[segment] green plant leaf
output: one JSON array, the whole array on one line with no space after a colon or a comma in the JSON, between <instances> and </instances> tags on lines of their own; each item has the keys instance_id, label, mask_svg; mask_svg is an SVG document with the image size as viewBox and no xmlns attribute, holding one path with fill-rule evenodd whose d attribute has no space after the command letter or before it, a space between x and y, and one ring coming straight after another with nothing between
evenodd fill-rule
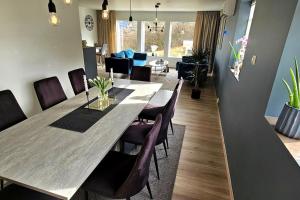
<instances>
[{"instance_id":1,"label":"green plant leaf","mask_svg":"<svg viewBox=\"0 0 300 200\"><path fill-rule=\"evenodd\" d=\"M294 100L293 107L299 109L300 107L300 101L299 97L298 86L294 72L292 68L290 68L290 73L292 81L293 87L293 92Z\"/></svg>"},{"instance_id":2,"label":"green plant leaf","mask_svg":"<svg viewBox=\"0 0 300 200\"><path fill-rule=\"evenodd\" d=\"M232 52L234 56L236 62L239 58L239 56L236 51L231 42L229 42Z\"/></svg>"},{"instance_id":3,"label":"green plant leaf","mask_svg":"<svg viewBox=\"0 0 300 200\"><path fill-rule=\"evenodd\" d=\"M284 80L282 80L287 89L289 96L289 105L292 106L293 106L294 102L294 96L292 91L289 85L286 80L282 79Z\"/></svg>"},{"instance_id":4,"label":"green plant leaf","mask_svg":"<svg viewBox=\"0 0 300 200\"><path fill-rule=\"evenodd\" d=\"M298 62L296 58L297 57L294 58L295 64L296 79L298 88L298 98L300 98L300 82L299 67Z\"/></svg>"}]
</instances>

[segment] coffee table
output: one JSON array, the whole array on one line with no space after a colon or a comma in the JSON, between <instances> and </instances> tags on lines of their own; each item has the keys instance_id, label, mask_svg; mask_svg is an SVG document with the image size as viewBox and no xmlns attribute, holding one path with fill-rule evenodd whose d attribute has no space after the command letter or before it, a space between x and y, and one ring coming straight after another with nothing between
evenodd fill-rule
<instances>
[{"instance_id":1,"label":"coffee table","mask_svg":"<svg viewBox=\"0 0 300 200\"><path fill-rule=\"evenodd\" d=\"M167 72L165 73L169 72L169 68L168 66L169 62L167 60L163 60L162 62L159 60L155 60L150 62L149 63L149 64L154 72L158 72L162 73L163 72Z\"/></svg>"}]
</instances>

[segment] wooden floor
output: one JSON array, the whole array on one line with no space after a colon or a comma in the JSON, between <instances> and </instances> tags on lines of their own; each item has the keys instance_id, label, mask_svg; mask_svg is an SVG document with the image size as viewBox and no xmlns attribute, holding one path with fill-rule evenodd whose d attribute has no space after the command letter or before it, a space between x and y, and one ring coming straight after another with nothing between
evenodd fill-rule
<instances>
[{"instance_id":1,"label":"wooden floor","mask_svg":"<svg viewBox=\"0 0 300 200\"><path fill-rule=\"evenodd\" d=\"M172 199L177 200L194 200L198 199L205 200L230 200L229 183L227 177L225 159L222 140L217 103L217 99L215 94L215 90L212 83L210 82L202 89L201 100L196 101L190 98L191 90L191 86L187 83L184 84L176 109L176 113L173 122L179 124L186 125L186 129L176 180Z\"/></svg>"}]
</instances>

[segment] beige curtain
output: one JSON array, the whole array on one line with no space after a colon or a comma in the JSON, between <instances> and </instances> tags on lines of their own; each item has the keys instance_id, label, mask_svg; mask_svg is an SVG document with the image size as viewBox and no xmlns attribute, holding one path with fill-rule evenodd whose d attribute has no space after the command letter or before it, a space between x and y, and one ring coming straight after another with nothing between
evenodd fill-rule
<instances>
[{"instance_id":1,"label":"beige curtain","mask_svg":"<svg viewBox=\"0 0 300 200\"><path fill-rule=\"evenodd\" d=\"M194 39L193 48L195 49L199 49L208 50L210 53L209 60L210 70L211 72L211 68L214 58L214 54L215 54L218 37L220 20L220 12L218 11L198 11L197 14L196 22L195 26Z\"/></svg>"},{"instance_id":2,"label":"beige curtain","mask_svg":"<svg viewBox=\"0 0 300 200\"><path fill-rule=\"evenodd\" d=\"M101 47L104 44L108 44L108 53L109 55L114 52L116 51L116 16L115 11L110 11L109 14L109 19L107 20L103 20L102 17L102 12L103 11L99 10L97 12L97 23L98 39L98 43Z\"/></svg>"}]
</instances>

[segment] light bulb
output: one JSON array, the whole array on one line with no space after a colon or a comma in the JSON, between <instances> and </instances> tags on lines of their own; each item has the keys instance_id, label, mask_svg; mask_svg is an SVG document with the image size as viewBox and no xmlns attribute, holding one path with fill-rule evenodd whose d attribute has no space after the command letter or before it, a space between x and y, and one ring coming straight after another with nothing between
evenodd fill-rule
<instances>
[{"instance_id":1,"label":"light bulb","mask_svg":"<svg viewBox=\"0 0 300 200\"><path fill-rule=\"evenodd\" d=\"M129 21L128 26L128 28L133 28L133 22L131 21Z\"/></svg>"},{"instance_id":2,"label":"light bulb","mask_svg":"<svg viewBox=\"0 0 300 200\"><path fill-rule=\"evenodd\" d=\"M102 19L106 20L109 19L109 10L102 10Z\"/></svg>"},{"instance_id":3,"label":"light bulb","mask_svg":"<svg viewBox=\"0 0 300 200\"><path fill-rule=\"evenodd\" d=\"M56 13L50 13L49 18L49 22L51 25L56 26L60 24L60 20Z\"/></svg>"},{"instance_id":4,"label":"light bulb","mask_svg":"<svg viewBox=\"0 0 300 200\"><path fill-rule=\"evenodd\" d=\"M64 0L64 3L67 5L71 5L72 4L72 0Z\"/></svg>"}]
</instances>

